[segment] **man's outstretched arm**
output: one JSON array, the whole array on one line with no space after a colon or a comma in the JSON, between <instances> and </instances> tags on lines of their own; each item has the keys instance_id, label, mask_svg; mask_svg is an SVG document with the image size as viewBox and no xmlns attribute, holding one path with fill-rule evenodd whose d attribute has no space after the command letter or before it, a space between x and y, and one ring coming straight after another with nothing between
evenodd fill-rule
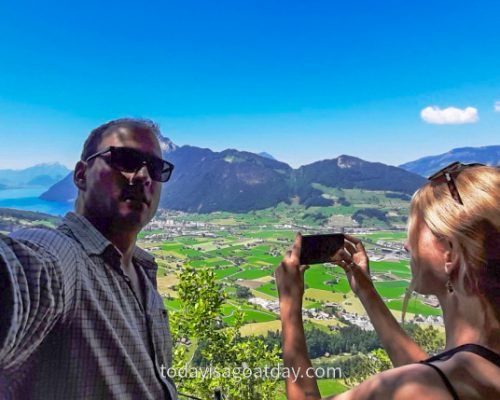
<instances>
[{"instance_id":1,"label":"man's outstretched arm","mask_svg":"<svg viewBox=\"0 0 500 400\"><path fill-rule=\"evenodd\" d=\"M59 320L67 315L72 307L74 296L74 278L68 274L74 270L76 259L69 248L66 252L55 252L56 247L44 246L43 239L40 244L35 241L22 241L0 234L0 371L7 371L25 362ZM63 240L61 234L49 231L48 235L53 244L58 239Z\"/></svg>"}]
</instances>

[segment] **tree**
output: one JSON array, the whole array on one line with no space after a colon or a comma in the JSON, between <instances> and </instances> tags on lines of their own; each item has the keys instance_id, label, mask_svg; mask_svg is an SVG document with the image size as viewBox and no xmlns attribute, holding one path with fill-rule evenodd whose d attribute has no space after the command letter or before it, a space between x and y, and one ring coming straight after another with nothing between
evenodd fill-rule
<instances>
[{"instance_id":1,"label":"tree","mask_svg":"<svg viewBox=\"0 0 500 400\"><path fill-rule=\"evenodd\" d=\"M309 355L312 359L324 356L327 352L331 355L336 355L349 352L354 353L358 352L367 353L375 349L382 348L375 331L365 331L354 325L351 326L343 327L333 334L329 333L315 327L306 327L305 332L307 346ZM270 348L281 343L281 337L279 332L268 332L267 337L261 336L261 338L266 344Z\"/></svg>"},{"instance_id":2,"label":"tree","mask_svg":"<svg viewBox=\"0 0 500 400\"><path fill-rule=\"evenodd\" d=\"M340 368L342 372L342 375L345 379L346 384L352 387L357 385L374 375L388 369L392 368L392 364L385 350L381 349L376 349L367 354L359 353L340 363Z\"/></svg>"},{"instance_id":3,"label":"tree","mask_svg":"<svg viewBox=\"0 0 500 400\"><path fill-rule=\"evenodd\" d=\"M199 350L203 363L210 368L211 373L202 376L189 373L175 379L180 392L188 393L203 398L212 398L214 388L221 388L223 395L228 399L255 400L276 398L278 381L260 375L254 372L274 367L280 363L277 346L267 349L262 340L254 337L242 337L239 330L243 324L244 316L240 310L234 311L235 324L231 327L224 327L222 308L226 297L221 285L217 284L215 274L210 270L186 266L180 274L178 287L180 310L171 314L171 324L174 343L174 367L177 371L194 367L192 361L194 353L181 342L181 338L190 338L192 342L201 344Z\"/></svg>"},{"instance_id":4,"label":"tree","mask_svg":"<svg viewBox=\"0 0 500 400\"><path fill-rule=\"evenodd\" d=\"M358 354L340 363L341 372L346 378L346 382L350 387L358 384L375 374L384 371L393 367L391 362L385 350L379 348L371 351L367 354ZM428 353L433 354L442 351L445 345L444 336L440 331L432 326L425 327L415 324L409 324L404 327L408 333L422 349Z\"/></svg>"},{"instance_id":5,"label":"tree","mask_svg":"<svg viewBox=\"0 0 500 400\"><path fill-rule=\"evenodd\" d=\"M444 334L437 329L430 325L426 327L423 327L417 324L408 324L404 326L406 330L410 336L424 351L430 354L435 354L444 350L445 344L445 339Z\"/></svg>"},{"instance_id":6,"label":"tree","mask_svg":"<svg viewBox=\"0 0 500 400\"><path fill-rule=\"evenodd\" d=\"M251 292L249 288L243 286L237 285L236 290L236 294L237 298L245 299L251 297Z\"/></svg>"}]
</instances>

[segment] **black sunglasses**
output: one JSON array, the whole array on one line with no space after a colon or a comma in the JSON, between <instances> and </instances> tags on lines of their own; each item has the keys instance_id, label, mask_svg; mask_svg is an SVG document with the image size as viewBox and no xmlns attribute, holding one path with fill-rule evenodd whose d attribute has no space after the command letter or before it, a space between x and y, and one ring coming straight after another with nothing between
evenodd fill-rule
<instances>
[{"instance_id":1,"label":"black sunglasses","mask_svg":"<svg viewBox=\"0 0 500 400\"><path fill-rule=\"evenodd\" d=\"M144 166L146 166L151 179L161 182L166 182L170 179L174 166L173 164L156 156L147 154L135 149L127 147L117 147L111 146L88 157L85 161L88 162L93 159L110 152L110 157L105 158L110 166L122 172L136 172Z\"/></svg>"},{"instance_id":2,"label":"black sunglasses","mask_svg":"<svg viewBox=\"0 0 500 400\"><path fill-rule=\"evenodd\" d=\"M468 168L479 166L484 166L484 164L478 163L463 164L459 162L453 162L435 173L428 177L428 180L432 182L446 181L448 187L451 195L455 201L462 205L463 203L461 198L457 187L454 180L459 173Z\"/></svg>"}]
</instances>

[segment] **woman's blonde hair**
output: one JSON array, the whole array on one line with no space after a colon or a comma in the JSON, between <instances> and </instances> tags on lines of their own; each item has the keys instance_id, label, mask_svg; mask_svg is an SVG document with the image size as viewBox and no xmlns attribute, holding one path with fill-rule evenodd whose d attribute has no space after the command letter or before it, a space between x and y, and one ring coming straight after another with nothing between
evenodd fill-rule
<instances>
[{"instance_id":1,"label":"woman's blonde hair","mask_svg":"<svg viewBox=\"0 0 500 400\"><path fill-rule=\"evenodd\" d=\"M417 220L423 221L436 237L449 241L453 246L457 246L461 260L461 266L457 278L458 289L472 295L476 295L483 301L487 301L493 308L496 318L500 322L500 169L494 167L476 166L462 170L459 174L452 175L463 203L458 203L452 196L446 182L440 181L430 181L418 190L413 196L410 208L410 225ZM403 322L408 301L414 286L412 281L405 297L403 307Z\"/></svg>"}]
</instances>

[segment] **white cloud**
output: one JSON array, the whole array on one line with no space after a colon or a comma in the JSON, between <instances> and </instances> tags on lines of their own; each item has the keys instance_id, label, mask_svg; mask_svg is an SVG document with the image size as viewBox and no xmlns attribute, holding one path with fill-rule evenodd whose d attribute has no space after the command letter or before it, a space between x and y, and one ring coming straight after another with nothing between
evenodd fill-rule
<instances>
[{"instance_id":1,"label":"white cloud","mask_svg":"<svg viewBox=\"0 0 500 400\"><path fill-rule=\"evenodd\" d=\"M474 123L478 121L478 110L473 107L467 107L463 109L452 107L441 109L435 106L430 106L423 109L420 114L422 119L426 122L432 124L459 124Z\"/></svg>"},{"instance_id":2,"label":"white cloud","mask_svg":"<svg viewBox=\"0 0 500 400\"><path fill-rule=\"evenodd\" d=\"M500 101L496 101L494 105L494 111L496 112L500 112Z\"/></svg>"}]
</instances>

